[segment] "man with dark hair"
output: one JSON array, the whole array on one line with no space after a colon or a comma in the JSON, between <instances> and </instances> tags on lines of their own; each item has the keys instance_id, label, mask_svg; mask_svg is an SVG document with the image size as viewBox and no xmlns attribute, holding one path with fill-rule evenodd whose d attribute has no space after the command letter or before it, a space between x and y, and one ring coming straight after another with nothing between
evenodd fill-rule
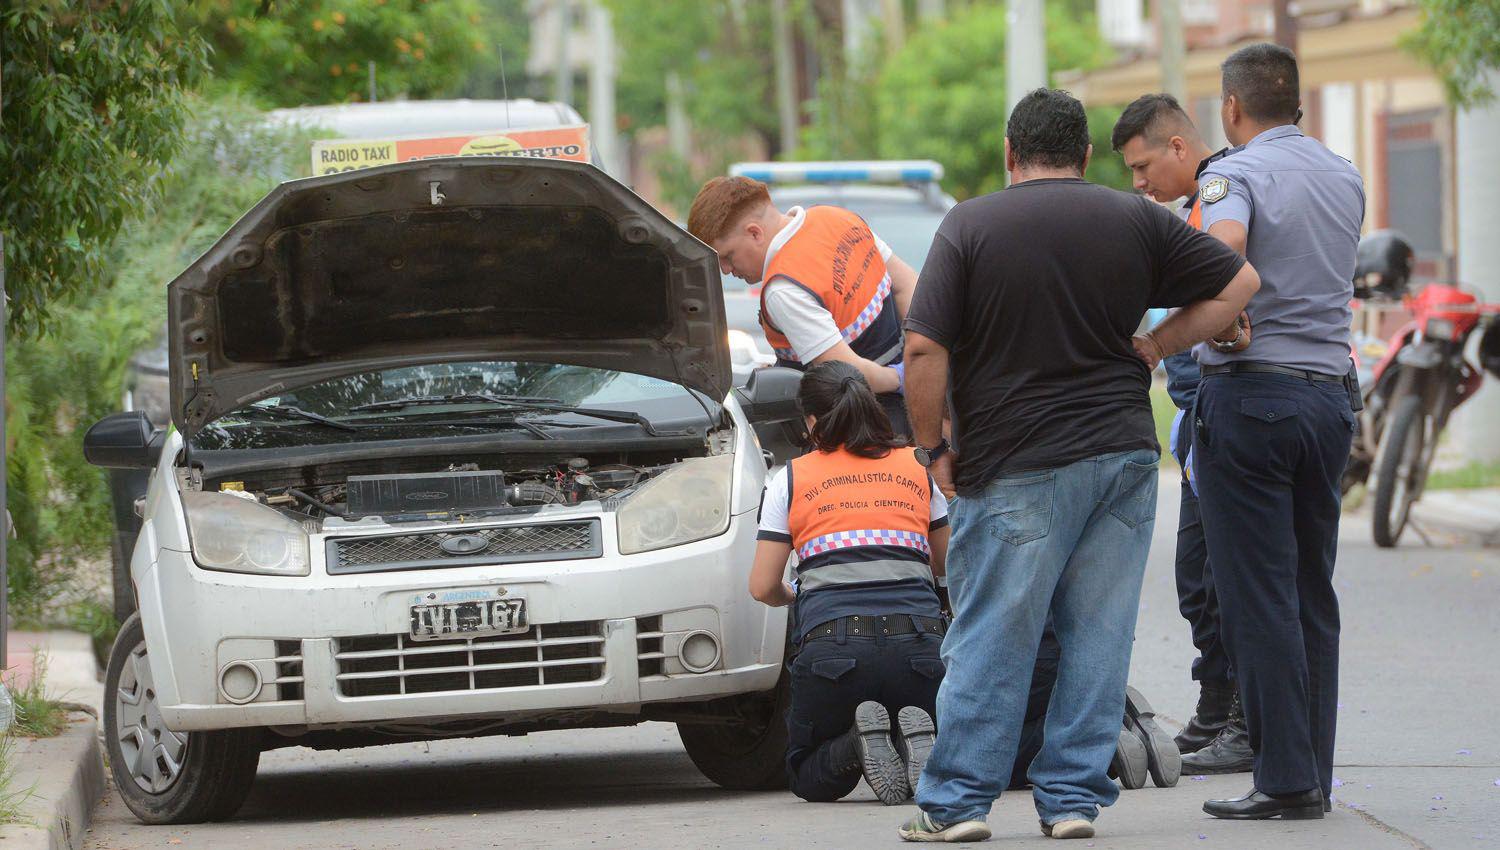
<instances>
[{"instance_id":1,"label":"man with dark hair","mask_svg":"<svg viewBox=\"0 0 1500 850\"><path fill-rule=\"evenodd\" d=\"M1041 749L1027 771L1044 834L1057 838L1091 837L1099 808L1115 802L1120 789L1107 775L1120 736L1131 647L1155 511L1158 451L1149 396L1149 370L1134 351L1151 343L1131 336L1151 306L1182 307L1153 332L1160 343L1179 350L1232 323L1258 285L1254 270L1235 253L1146 199L1091 184L1081 179L1091 151L1084 107L1066 92L1039 89L1017 103L1006 126L1005 159L1012 186L962 203L949 212L934 239L906 320L907 399L919 459L945 494L958 490L948 571L955 619L942 648L948 671L937 700L941 729L917 789L920 814L899 830L905 841L981 840L991 835L986 815L1010 777L1037 649L1050 614L1061 651ZM942 436L943 405L951 390L954 448Z\"/></svg>"},{"instance_id":2,"label":"man with dark hair","mask_svg":"<svg viewBox=\"0 0 1500 850\"><path fill-rule=\"evenodd\" d=\"M1212 744L1212 750L1183 761L1190 774L1250 771L1254 761L1230 679L1229 662L1220 638L1218 607L1200 516L1199 501L1190 478L1191 416L1201 374L1191 352L1182 351L1165 359L1168 393L1179 411L1171 429L1171 449L1183 471L1176 553L1176 581L1181 615L1190 623L1192 638L1200 656L1192 664L1192 678L1201 684L1197 709L1175 741L1183 754L1195 754ZM1128 105L1113 129L1112 144L1132 173L1135 188L1163 204L1187 197L1180 213L1193 228L1202 230L1202 206L1197 189L1197 176L1207 165L1229 153L1227 149L1211 156L1197 129L1178 103L1170 94L1147 94ZM1217 336L1233 340L1237 328L1229 328Z\"/></svg>"},{"instance_id":3,"label":"man with dark hair","mask_svg":"<svg viewBox=\"0 0 1500 850\"><path fill-rule=\"evenodd\" d=\"M1220 608L1222 638L1229 653L1255 759L1253 789L1238 800L1209 800L1203 809L1218 818L1322 818L1331 788L1337 699L1339 609L1332 582L1340 511L1340 478L1348 458L1358 396L1350 355L1352 281L1365 200L1361 176L1353 166L1298 130L1298 70L1291 50L1259 43L1234 52L1223 64L1221 115L1226 137L1244 149L1208 166L1198 178L1206 229L1255 264L1264 284L1247 308L1257 328L1252 345L1241 350L1215 340L1196 349L1203 376L1195 408L1193 448L1203 522Z\"/></svg>"}]
</instances>

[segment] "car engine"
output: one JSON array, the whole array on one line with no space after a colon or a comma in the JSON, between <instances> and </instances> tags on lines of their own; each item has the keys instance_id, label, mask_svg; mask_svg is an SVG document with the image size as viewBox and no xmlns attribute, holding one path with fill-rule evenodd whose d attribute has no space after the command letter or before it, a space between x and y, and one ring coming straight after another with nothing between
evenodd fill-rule
<instances>
[{"instance_id":1,"label":"car engine","mask_svg":"<svg viewBox=\"0 0 1500 850\"><path fill-rule=\"evenodd\" d=\"M453 464L439 471L349 474L340 481L289 485L272 482L222 481L204 488L233 493L308 519L335 517L352 521L368 517L380 517L385 523L505 514L552 505L574 505L590 501L608 501L624 494L672 464L641 466L622 463L593 464L585 457L574 457L560 462L527 468L501 470L481 469L478 463Z\"/></svg>"}]
</instances>

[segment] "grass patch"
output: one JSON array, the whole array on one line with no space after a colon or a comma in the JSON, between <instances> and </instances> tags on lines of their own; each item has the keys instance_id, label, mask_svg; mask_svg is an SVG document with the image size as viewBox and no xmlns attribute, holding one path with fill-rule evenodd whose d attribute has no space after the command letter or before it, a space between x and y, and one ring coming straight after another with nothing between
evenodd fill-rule
<instances>
[{"instance_id":1,"label":"grass patch","mask_svg":"<svg viewBox=\"0 0 1500 850\"><path fill-rule=\"evenodd\" d=\"M13 738L9 735L0 735L0 825L23 824L30 825L30 821L22 815L23 807L33 794L35 786L22 789L17 787L18 780Z\"/></svg>"},{"instance_id":2,"label":"grass patch","mask_svg":"<svg viewBox=\"0 0 1500 850\"><path fill-rule=\"evenodd\" d=\"M15 733L35 737L51 737L60 733L67 724L66 711L61 704L47 696L45 688L45 675L48 661L43 653L34 655L31 680L24 688L11 690L11 696L14 704L15 718L12 729Z\"/></svg>"},{"instance_id":3,"label":"grass patch","mask_svg":"<svg viewBox=\"0 0 1500 850\"><path fill-rule=\"evenodd\" d=\"M1430 474L1427 484L1427 489L1468 489L1500 486L1500 462L1489 463L1473 462L1460 468L1447 470L1435 470Z\"/></svg>"}]
</instances>

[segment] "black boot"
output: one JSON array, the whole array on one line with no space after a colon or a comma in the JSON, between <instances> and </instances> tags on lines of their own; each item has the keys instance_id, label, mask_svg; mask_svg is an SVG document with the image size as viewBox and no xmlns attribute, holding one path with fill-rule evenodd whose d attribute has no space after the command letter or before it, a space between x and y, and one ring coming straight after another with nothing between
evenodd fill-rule
<instances>
[{"instance_id":1,"label":"black boot","mask_svg":"<svg viewBox=\"0 0 1500 850\"><path fill-rule=\"evenodd\" d=\"M1221 774L1251 772L1254 768L1254 753L1250 746L1241 703L1236 693L1231 705L1226 723L1214 740L1207 747L1182 757L1182 771L1186 774Z\"/></svg>"},{"instance_id":2,"label":"black boot","mask_svg":"<svg viewBox=\"0 0 1500 850\"><path fill-rule=\"evenodd\" d=\"M1225 680L1206 680L1200 683L1200 695L1195 713L1174 740L1183 755L1199 751L1211 743L1227 723L1229 710L1234 697L1234 686Z\"/></svg>"}]
</instances>

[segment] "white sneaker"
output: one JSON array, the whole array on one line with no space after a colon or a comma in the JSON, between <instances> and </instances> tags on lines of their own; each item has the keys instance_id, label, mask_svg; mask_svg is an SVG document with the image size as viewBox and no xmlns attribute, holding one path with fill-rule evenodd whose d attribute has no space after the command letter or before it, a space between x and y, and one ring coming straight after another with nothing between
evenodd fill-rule
<instances>
[{"instance_id":1,"label":"white sneaker","mask_svg":"<svg viewBox=\"0 0 1500 850\"><path fill-rule=\"evenodd\" d=\"M1055 839L1067 839L1090 838L1095 837L1095 830L1092 822L1082 817L1071 817L1049 824L1042 823L1041 828L1043 834Z\"/></svg>"}]
</instances>

